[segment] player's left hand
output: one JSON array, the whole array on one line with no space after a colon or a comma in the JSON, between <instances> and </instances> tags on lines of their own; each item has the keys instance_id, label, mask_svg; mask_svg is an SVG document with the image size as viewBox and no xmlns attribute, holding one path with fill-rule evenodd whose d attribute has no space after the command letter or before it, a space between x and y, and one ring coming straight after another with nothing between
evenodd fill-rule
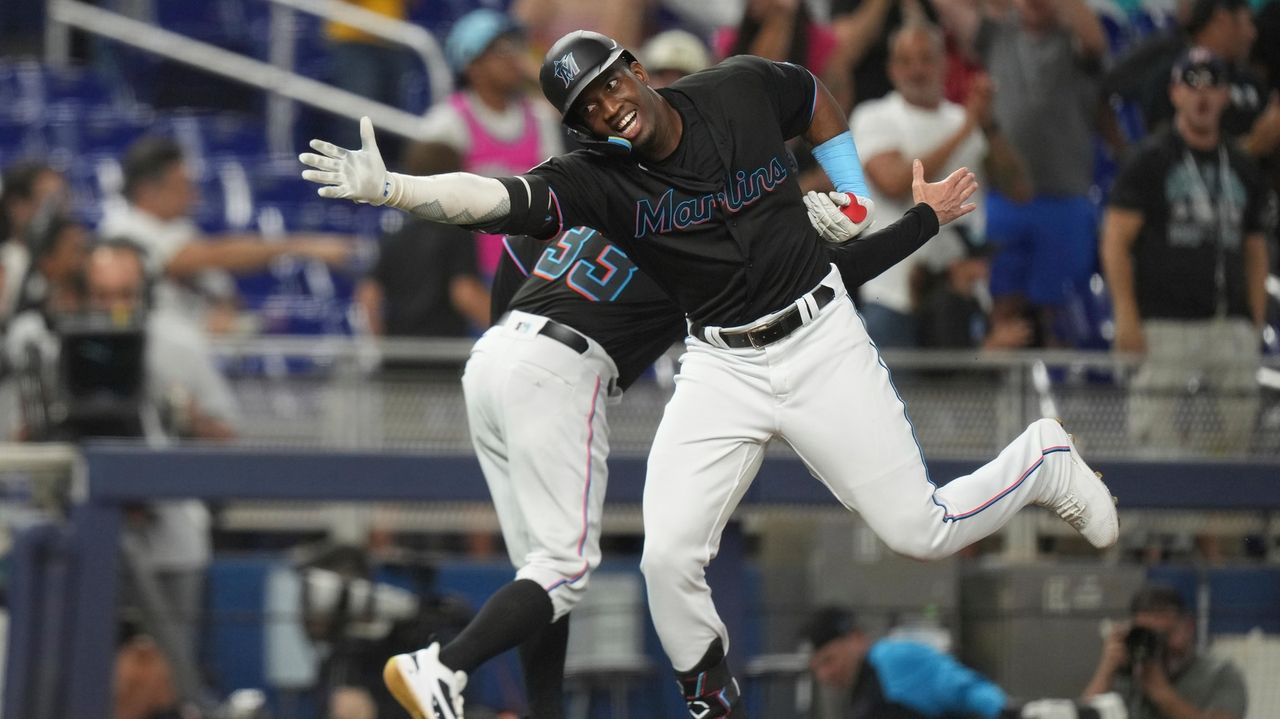
<instances>
[{"instance_id":1,"label":"player's left hand","mask_svg":"<svg viewBox=\"0 0 1280 719\"><path fill-rule=\"evenodd\" d=\"M301 162L315 169L305 170L302 174L303 179L323 185L317 192L321 197L347 199L362 203L381 205L387 203L390 187L388 174L378 148L371 120L367 116L361 118L360 127L362 146L360 150L349 150L318 139L310 140L310 147L321 154L303 153L298 157Z\"/></svg>"},{"instance_id":2,"label":"player's left hand","mask_svg":"<svg viewBox=\"0 0 1280 719\"><path fill-rule=\"evenodd\" d=\"M912 189L914 201L918 203L926 203L934 210L940 225L944 225L975 210L977 205L968 201L978 189L978 183L974 173L963 167L956 170L943 180L935 183L927 183L924 179L922 162L917 158L913 163L913 178Z\"/></svg>"},{"instance_id":3,"label":"player's left hand","mask_svg":"<svg viewBox=\"0 0 1280 719\"><path fill-rule=\"evenodd\" d=\"M823 240L834 243L843 243L851 240L872 224L874 216L875 205L869 198L841 192L823 192L809 191L804 198L809 220Z\"/></svg>"}]
</instances>

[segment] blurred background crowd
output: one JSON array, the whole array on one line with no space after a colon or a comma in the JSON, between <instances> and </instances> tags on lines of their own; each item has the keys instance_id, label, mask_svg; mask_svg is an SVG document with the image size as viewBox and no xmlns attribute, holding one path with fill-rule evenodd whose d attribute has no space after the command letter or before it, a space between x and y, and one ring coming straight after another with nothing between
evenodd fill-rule
<instances>
[{"instance_id":1,"label":"blurred background crowd","mask_svg":"<svg viewBox=\"0 0 1280 719\"><path fill-rule=\"evenodd\" d=\"M803 65L824 81L845 108L882 223L910 207L911 161L919 157L930 180L967 165L983 182L979 209L862 289L857 303L878 346L912 360L898 366L927 450L961 458L983 456L1003 428L1021 423L1000 401L1012 397L1013 412L1085 415L1105 456L1266 461L1279 455L1280 257L1276 231L1280 168L1280 3L1273 0L412 0L53 0L0 3L0 434L13 442L139 437L157 447L187 438L222 443L469 452L455 380L468 344L490 321L489 290L502 239L420 221L390 210L322 200L298 176L297 154L313 136L357 147L357 116L373 114L389 170L411 173L517 174L575 146L535 84L542 53L563 33L584 27L604 32L634 51L660 86L733 55L747 53ZM204 656L196 621L227 585L209 579L215 548L273 543L233 532L199 500L131 506L123 554L152 577L132 584L117 663L115 719L158 717L180 697L199 703L210 681L191 668ZM1134 564L1276 557L1264 533L1232 529L1230 545L1200 526L1176 524L1128 534L1121 549ZM618 449L642 454L669 386L670 362L657 366L616 421ZM385 550L391 543L389 526L344 508L314 525L339 545ZM448 548L476 558L499 557L489 524L452 517ZM327 710L332 717L393 716L380 696L334 693ZM369 559L320 554L297 563L346 577L366 575ZM348 656L324 669L329 684L367 686L367 658ZM806 147L793 147L803 189L831 189ZM441 632L465 613L446 597L432 599L429 626ZM319 623L307 626L310 637L341 648L350 636ZM242 527L279 527L283 514L237 514ZM761 543L759 558L784 550L796 529L781 519L780 545ZM344 366L320 349L355 341ZM1120 610L1138 583L1128 578L1114 585ZM821 635L824 642L852 636L853 626ZM505 698L501 676L481 691ZM156 615L178 618L173 628L154 625Z\"/></svg>"},{"instance_id":2,"label":"blurred background crowd","mask_svg":"<svg viewBox=\"0 0 1280 719\"><path fill-rule=\"evenodd\" d=\"M282 28L265 3L212 1L197 3L118 2L126 16L265 61L286 43L296 72L421 117L410 137L384 131L393 168L410 172L515 173L573 147L532 80L541 52L567 28L595 27L635 50L662 84L733 54L749 53L808 66L847 108L873 193L888 219L909 201L909 161L919 156L934 179L964 164L980 170L986 191L981 212L863 290L860 306L881 347L1107 348L1116 338L1105 253L1098 252L1102 217L1119 169L1149 135L1174 119L1168 82L1175 60L1190 46L1206 47L1224 64L1229 97L1221 128L1259 174L1248 200L1267 242L1275 242L1266 209L1280 177L1280 23L1274 3L1181 0L1165 2L907 0L717 3L530 0L478 9L464 2L352 2L374 14L426 27L439 41L440 66L427 69L416 51L344 24L298 13ZM93 35L71 33L64 63L40 62L45 10L37 3L6 7L0 164L4 165L5 267L0 316L6 326L28 309L66 311L82 303L83 250L96 239L128 238L146 250L147 278L157 284L157 304L180 309L211 334L308 333L468 336L485 326L484 286L497 260L497 238L477 236L473 251L457 248L444 231L349 207L327 207L294 181L290 155L311 135L356 145L354 122L308 106L297 109L283 134L267 132L267 100L233 81ZM797 146L806 190L826 185L819 167ZM405 282L409 266L430 269L425 281ZM1277 338L1271 326L1264 345L1274 352ZM444 86L427 71L450 73ZM51 233L54 216L69 225Z\"/></svg>"}]
</instances>

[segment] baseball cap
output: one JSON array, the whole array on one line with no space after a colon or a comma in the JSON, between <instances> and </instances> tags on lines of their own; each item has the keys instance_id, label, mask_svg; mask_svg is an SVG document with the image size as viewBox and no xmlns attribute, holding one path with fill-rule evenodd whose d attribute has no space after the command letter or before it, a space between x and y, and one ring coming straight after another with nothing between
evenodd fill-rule
<instances>
[{"instance_id":1,"label":"baseball cap","mask_svg":"<svg viewBox=\"0 0 1280 719\"><path fill-rule=\"evenodd\" d=\"M507 14L489 9L483 8L469 12L457 20L450 30L445 43L445 56L453 71L460 74L478 57L484 53L495 40L505 35L523 32L523 26Z\"/></svg>"},{"instance_id":2,"label":"baseball cap","mask_svg":"<svg viewBox=\"0 0 1280 719\"><path fill-rule=\"evenodd\" d=\"M803 626L800 633L801 639L807 643L811 651L817 651L830 642L845 636L857 630L856 617L851 610L836 606L826 606L817 609Z\"/></svg>"},{"instance_id":3,"label":"baseball cap","mask_svg":"<svg viewBox=\"0 0 1280 719\"><path fill-rule=\"evenodd\" d=\"M677 29L663 32L652 37L640 50L640 60L650 72L674 70L689 74L705 69L710 65L710 58L707 48L701 39L689 32Z\"/></svg>"},{"instance_id":4,"label":"baseball cap","mask_svg":"<svg viewBox=\"0 0 1280 719\"><path fill-rule=\"evenodd\" d=\"M1183 84L1195 88L1224 85L1228 78L1228 71L1226 63L1216 55L1204 47L1192 47L1178 58L1172 67L1171 82Z\"/></svg>"}]
</instances>

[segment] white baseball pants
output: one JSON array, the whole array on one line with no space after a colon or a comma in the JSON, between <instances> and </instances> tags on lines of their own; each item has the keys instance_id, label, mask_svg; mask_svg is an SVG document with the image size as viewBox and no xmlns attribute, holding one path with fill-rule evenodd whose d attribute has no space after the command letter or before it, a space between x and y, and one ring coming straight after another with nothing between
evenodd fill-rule
<instances>
[{"instance_id":1,"label":"white baseball pants","mask_svg":"<svg viewBox=\"0 0 1280 719\"><path fill-rule=\"evenodd\" d=\"M463 383L471 435L518 579L533 579L548 591L558 620L580 600L591 572L600 562L599 537L607 481L608 427L605 413L618 372L611 358L594 340L584 355L538 332L547 318L513 311L505 323L490 328L475 345L464 370Z\"/></svg>"},{"instance_id":2,"label":"white baseball pants","mask_svg":"<svg viewBox=\"0 0 1280 719\"><path fill-rule=\"evenodd\" d=\"M923 560L944 557L1001 528L1022 506L1054 497L1067 483L1071 466L1065 431L1053 420L1038 420L987 465L938 489L931 480L904 404L850 300L835 268L822 283L836 289L836 297L810 322L785 339L762 349L725 349L688 337L673 397L666 408L650 454L643 503L646 539L642 563L653 620L664 647L677 672L692 668L717 636L728 646L727 632L715 609L703 570L717 553L722 530L756 474L769 441L780 436L846 508L858 511L883 541L896 552Z\"/></svg>"}]
</instances>

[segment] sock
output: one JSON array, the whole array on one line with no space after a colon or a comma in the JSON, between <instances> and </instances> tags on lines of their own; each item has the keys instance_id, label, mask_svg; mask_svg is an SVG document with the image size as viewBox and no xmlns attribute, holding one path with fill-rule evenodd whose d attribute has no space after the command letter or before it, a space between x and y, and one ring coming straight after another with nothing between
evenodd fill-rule
<instances>
[{"instance_id":1,"label":"sock","mask_svg":"<svg viewBox=\"0 0 1280 719\"><path fill-rule=\"evenodd\" d=\"M487 601L476 616L456 638L441 650L439 659L448 669L470 673L479 665L505 651L521 644L551 622L554 612L549 595L539 584L531 580L521 579L506 584Z\"/></svg>"},{"instance_id":2,"label":"sock","mask_svg":"<svg viewBox=\"0 0 1280 719\"><path fill-rule=\"evenodd\" d=\"M569 631L569 614L545 626L519 646L528 699L529 719L564 719L564 671Z\"/></svg>"}]
</instances>

